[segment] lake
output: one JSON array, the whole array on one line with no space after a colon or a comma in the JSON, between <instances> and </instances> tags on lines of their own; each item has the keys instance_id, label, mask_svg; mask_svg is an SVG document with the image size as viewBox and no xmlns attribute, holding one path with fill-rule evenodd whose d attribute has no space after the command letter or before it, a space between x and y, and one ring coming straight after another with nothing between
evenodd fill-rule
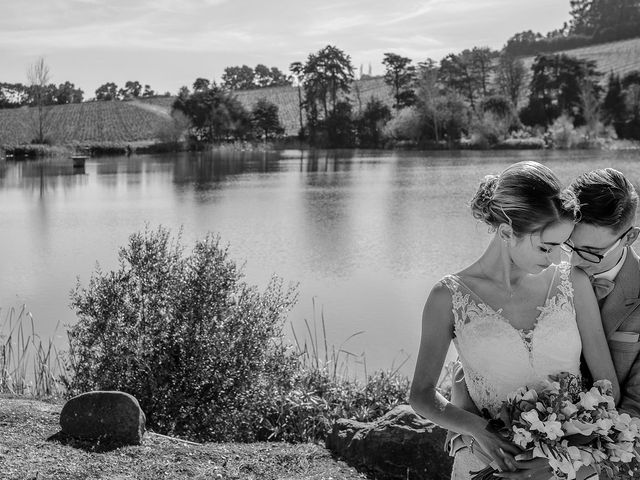
<instances>
[{"instance_id":1,"label":"lake","mask_svg":"<svg viewBox=\"0 0 640 480\"><path fill-rule=\"evenodd\" d=\"M292 326L299 339L308 338L304 320L316 325L322 340L320 319L324 317L328 343L355 355L349 363L349 374L360 376L367 372L398 367L403 374L412 375L420 334L421 310L431 288L441 276L459 270L480 255L491 237L486 227L472 218L467 203L483 175L497 173L514 161L536 160L550 166L565 183L582 171L609 166L622 170L638 188L640 181L639 151L537 151L475 152L305 151L293 150L269 153L210 153L98 158L89 160L80 172L64 160L0 162L0 291L1 323L12 309L24 304L33 316L37 333L64 345L64 330L55 326L74 323L75 317L69 306L69 293L78 278L86 286L97 261L104 270L116 268L118 247L125 245L131 233L161 224L176 233L182 228L182 239L187 248L208 232L218 233L236 261L245 264L246 281L263 288L273 274L299 284L299 302L290 315L286 333L292 339Z\"/></svg>"}]
</instances>

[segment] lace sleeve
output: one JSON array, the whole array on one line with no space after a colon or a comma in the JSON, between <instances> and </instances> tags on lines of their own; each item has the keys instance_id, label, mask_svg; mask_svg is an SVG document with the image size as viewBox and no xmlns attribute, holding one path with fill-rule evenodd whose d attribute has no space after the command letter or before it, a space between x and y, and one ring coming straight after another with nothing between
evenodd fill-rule
<instances>
[{"instance_id":1,"label":"lace sleeve","mask_svg":"<svg viewBox=\"0 0 640 480\"><path fill-rule=\"evenodd\" d=\"M465 308L464 308L468 301L469 295L464 295L460 292L458 284L453 276L448 275L438 282L438 284L445 286L450 292L452 299L452 311L454 319L454 335L456 335L462 327L466 321Z\"/></svg>"}]
</instances>

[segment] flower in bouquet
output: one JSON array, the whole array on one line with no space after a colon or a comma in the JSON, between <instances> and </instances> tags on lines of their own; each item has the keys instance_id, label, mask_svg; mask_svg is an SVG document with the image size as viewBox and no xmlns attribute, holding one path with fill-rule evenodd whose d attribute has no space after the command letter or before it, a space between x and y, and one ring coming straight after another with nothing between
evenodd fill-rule
<instances>
[{"instance_id":1,"label":"flower in bouquet","mask_svg":"<svg viewBox=\"0 0 640 480\"><path fill-rule=\"evenodd\" d=\"M571 480L576 478L576 472L583 466L592 466L599 472L604 470L611 476L627 476L640 458L636 450L640 443L640 420L616 410L610 382L605 380L596 381L590 389L583 389L576 375L564 374L552 379L541 389L520 388L508 396L496 418L490 420L487 428L509 439L525 451L529 457L539 457L547 459L556 476ZM476 480L483 480L491 477L495 470L490 466L478 472L471 472Z\"/></svg>"}]
</instances>

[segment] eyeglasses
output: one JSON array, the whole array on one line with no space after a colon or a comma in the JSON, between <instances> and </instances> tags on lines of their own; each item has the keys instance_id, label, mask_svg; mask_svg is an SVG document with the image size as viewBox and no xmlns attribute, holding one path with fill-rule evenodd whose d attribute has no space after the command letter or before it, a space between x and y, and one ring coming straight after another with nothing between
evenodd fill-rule
<instances>
[{"instance_id":1,"label":"eyeglasses","mask_svg":"<svg viewBox=\"0 0 640 480\"><path fill-rule=\"evenodd\" d=\"M563 245L567 247L574 252L583 259L592 263L599 263L610 253L617 248L622 240L635 226L632 226L622 234L617 239L604 253L600 254L596 253L586 250L574 247L569 241L563 243Z\"/></svg>"}]
</instances>

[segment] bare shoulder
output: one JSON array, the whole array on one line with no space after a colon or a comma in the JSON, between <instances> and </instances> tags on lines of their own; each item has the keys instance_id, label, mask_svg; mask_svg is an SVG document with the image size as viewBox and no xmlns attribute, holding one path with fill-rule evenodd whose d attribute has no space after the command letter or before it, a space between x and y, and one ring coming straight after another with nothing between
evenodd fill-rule
<instances>
[{"instance_id":1,"label":"bare shoulder","mask_svg":"<svg viewBox=\"0 0 640 480\"><path fill-rule=\"evenodd\" d=\"M424 317L431 313L450 311L452 307L452 294L450 286L446 284L450 282L445 278L436 283L431 290L424 307Z\"/></svg>"}]
</instances>

